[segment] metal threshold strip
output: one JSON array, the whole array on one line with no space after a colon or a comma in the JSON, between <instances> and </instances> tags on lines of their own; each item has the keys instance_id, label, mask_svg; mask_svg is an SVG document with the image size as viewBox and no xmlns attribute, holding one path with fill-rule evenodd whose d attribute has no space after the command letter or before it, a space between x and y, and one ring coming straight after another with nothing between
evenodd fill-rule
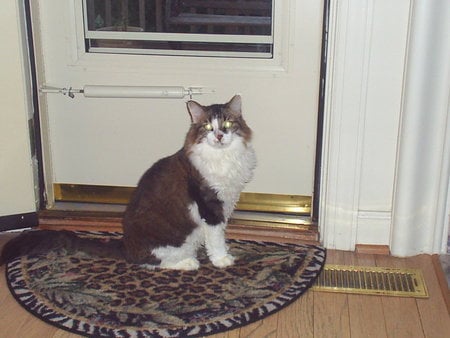
<instances>
[{"instance_id":1,"label":"metal threshold strip","mask_svg":"<svg viewBox=\"0 0 450 338\"><path fill-rule=\"evenodd\" d=\"M421 270L417 269L374 267L351 266L343 265L325 265L324 269L316 281L312 289L317 291L369 295L407 297L424 298L428 298L428 293Z\"/></svg>"}]
</instances>

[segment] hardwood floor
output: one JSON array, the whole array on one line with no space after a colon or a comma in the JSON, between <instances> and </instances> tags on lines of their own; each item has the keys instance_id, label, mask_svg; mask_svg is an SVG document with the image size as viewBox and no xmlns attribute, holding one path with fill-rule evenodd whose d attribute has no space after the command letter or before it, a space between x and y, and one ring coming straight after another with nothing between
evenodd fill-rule
<instances>
[{"instance_id":1,"label":"hardwood floor","mask_svg":"<svg viewBox=\"0 0 450 338\"><path fill-rule=\"evenodd\" d=\"M285 309L263 320L235 330L212 336L216 338L227 338L250 337L254 338L269 337L274 338L321 337L377 337L409 338L420 337L438 338L450 337L450 318L434 267L431 256L424 255L408 258L401 258L328 250L327 263L334 264L368 265L394 267L408 267L419 268L423 271L430 296L428 299L421 299L337 294L309 291ZM55 328L41 321L30 314L19 305L10 294L5 281L4 267L0 267L0 337L52 338L71 338L80 336ZM0 246L13 235L10 234L0 234Z\"/></svg>"}]
</instances>

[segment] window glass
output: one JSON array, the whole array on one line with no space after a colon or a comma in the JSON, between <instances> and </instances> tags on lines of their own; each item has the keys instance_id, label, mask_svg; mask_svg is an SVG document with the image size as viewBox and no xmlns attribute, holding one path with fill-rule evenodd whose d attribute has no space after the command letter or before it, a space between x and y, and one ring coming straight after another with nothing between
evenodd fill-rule
<instances>
[{"instance_id":1,"label":"window glass","mask_svg":"<svg viewBox=\"0 0 450 338\"><path fill-rule=\"evenodd\" d=\"M157 54L180 55L252 57L268 58L272 57L273 43L273 28L272 21L273 7L272 0L122 0L118 1L106 0L84 0L85 34L86 44L88 52Z\"/></svg>"}]
</instances>

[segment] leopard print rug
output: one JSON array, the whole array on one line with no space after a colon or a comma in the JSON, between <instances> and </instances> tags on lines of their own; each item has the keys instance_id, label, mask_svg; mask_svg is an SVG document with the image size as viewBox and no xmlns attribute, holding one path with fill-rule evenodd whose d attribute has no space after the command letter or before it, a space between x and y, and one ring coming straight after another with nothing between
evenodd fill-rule
<instances>
[{"instance_id":1,"label":"leopard print rug","mask_svg":"<svg viewBox=\"0 0 450 338\"><path fill-rule=\"evenodd\" d=\"M69 254L63 250L50 252L39 256L30 255L16 259L8 264L6 274L9 287L16 300L31 313L50 324L84 336L101 337L192 337L205 336L236 328L261 319L281 309L302 295L312 284L322 269L325 259L325 250L319 246L268 243L264 242L230 240L228 244L236 260L233 266L223 269L215 268L208 260L204 252L199 252L200 270L194 271L152 270L117 260L91 257L81 253ZM85 233L81 235L104 237L121 235L102 233Z\"/></svg>"}]
</instances>

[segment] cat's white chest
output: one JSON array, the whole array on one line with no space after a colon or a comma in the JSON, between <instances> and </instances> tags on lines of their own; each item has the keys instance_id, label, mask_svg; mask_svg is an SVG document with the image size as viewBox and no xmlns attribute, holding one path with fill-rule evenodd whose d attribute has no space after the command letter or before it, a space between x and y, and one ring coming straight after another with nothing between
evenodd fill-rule
<instances>
[{"instance_id":1,"label":"cat's white chest","mask_svg":"<svg viewBox=\"0 0 450 338\"><path fill-rule=\"evenodd\" d=\"M227 218L230 216L245 184L251 180L256 163L256 158L254 150L250 144L246 144L238 137L227 147L219 149L210 146L204 143L197 144L192 147L192 151L189 157L194 166L213 189L217 192L218 196L224 203L224 213Z\"/></svg>"}]
</instances>

